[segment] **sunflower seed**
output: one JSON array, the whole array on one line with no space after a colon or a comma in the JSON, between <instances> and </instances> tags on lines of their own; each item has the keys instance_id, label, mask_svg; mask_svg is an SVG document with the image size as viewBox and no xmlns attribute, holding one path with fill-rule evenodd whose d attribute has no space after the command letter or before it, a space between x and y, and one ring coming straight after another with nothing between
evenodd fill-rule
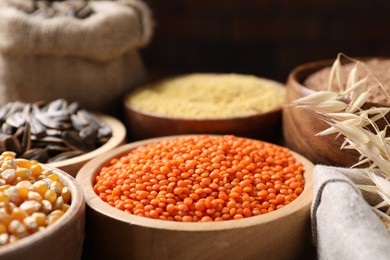
<instances>
[{"instance_id":1,"label":"sunflower seed","mask_svg":"<svg viewBox=\"0 0 390 260\"><path fill-rule=\"evenodd\" d=\"M53 157L48 160L49 163L60 161L75 157L80 155L84 153L81 151L79 151L75 150L77 151L73 151L65 152L61 153Z\"/></svg>"},{"instance_id":2,"label":"sunflower seed","mask_svg":"<svg viewBox=\"0 0 390 260\"><path fill-rule=\"evenodd\" d=\"M78 150L86 152L91 150L94 148L84 143L80 137L77 131L65 131L62 133L62 137L64 144L73 150Z\"/></svg>"}]
</instances>

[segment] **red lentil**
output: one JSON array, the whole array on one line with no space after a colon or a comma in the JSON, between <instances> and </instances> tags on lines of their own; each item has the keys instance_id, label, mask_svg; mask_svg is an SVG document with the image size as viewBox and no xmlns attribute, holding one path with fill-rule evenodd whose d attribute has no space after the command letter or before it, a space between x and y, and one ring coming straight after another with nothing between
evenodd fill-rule
<instances>
[{"instance_id":1,"label":"red lentil","mask_svg":"<svg viewBox=\"0 0 390 260\"><path fill-rule=\"evenodd\" d=\"M112 159L108 165L100 169L95 179L94 189L101 199L114 207L132 214L158 219L188 222L203 222L245 218L267 213L281 208L290 203L302 193L305 182L303 177L304 169L302 163L296 161L291 152L286 148L265 142L232 136L220 136L216 137L202 136L196 136L185 138L175 138L139 147L120 157Z\"/></svg>"}]
</instances>

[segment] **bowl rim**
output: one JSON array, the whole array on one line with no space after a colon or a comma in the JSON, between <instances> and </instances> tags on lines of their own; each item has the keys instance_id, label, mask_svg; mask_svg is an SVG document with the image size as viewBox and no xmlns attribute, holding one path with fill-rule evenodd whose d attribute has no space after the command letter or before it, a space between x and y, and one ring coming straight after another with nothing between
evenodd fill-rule
<instances>
[{"instance_id":1,"label":"bowl rim","mask_svg":"<svg viewBox=\"0 0 390 260\"><path fill-rule=\"evenodd\" d=\"M94 192L92 184L97 173L100 168L108 163L110 159L119 157L127 153L134 148L151 143L170 139L178 137L183 138L196 136L200 135L175 135L171 136L152 138L123 145L113 150L90 161L81 168L76 178L83 187L86 203L93 210L112 219L132 225L137 225L150 228L167 230L186 231L213 231L248 227L273 222L279 219L288 217L293 213L297 212L305 208L310 208L313 197L313 179L312 175L314 166L308 159L290 150L294 156L298 161L303 163L305 170L304 176L305 180L305 187L302 193L296 199L286 206L275 211L260 215L236 220L226 220L219 222L191 222L187 223L183 222L159 220L130 214L111 206L105 202ZM209 136L222 136L220 135L206 135Z\"/></svg>"},{"instance_id":2,"label":"bowl rim","mask_svg":"<svg viewBox=\"0 0 390 260\"><path fill-rule=\"evenodd\" d=\"M38 245L42 240L46 238L52 234L55 234L66 227L70 221L74 220L80 212L83 212L85 207L85 198L82 186L72 176L65 172L59 169L40 163L40 164L44 169L48 169L58 174L59 178L66 186L70 188L71 192L71 201L69 209L65 213L64 215L59 218L59 220L48 226L44 229L32 234L25 237L19 240L14 243L0 246L0 256L5 256L8 254L10 254L16 250L20 250L24 248L32 247Z\"/></svg>"},{"instance_id":3,"label":"bowl rim","mask_svg":"<svg viewBox=\"0 0 390 260\"><path fill-rule=\"evenodd\" d=\"M71 165L85 161L88 161L93 158L108 151L117 146L123 143L126 137L126 129L123 123L117 119L111 116L103 114L97 113L92 113L105 123L112 129L112 135L106 143L99 147L91 151L81 155L64 160L56 162L49 163L45 164L50 167L56 168L60 168L66 166Z\"/></svg>"},{"instance_id":4,"label":"bowl rim","mask_svg":"<svg viewBox=\"0 0 390 260\"><path fill-rule=\"evenodd\" d=\"M195 122L219 122L235 120L244 120L250 118L254 118L265 115L269 114L276 113L282 110L284 103L281 104L269 110L264 111L260 113L250 114L238 116L231 117L211 118L195 118L175 116L169 116L162 114L150 111L140 109L131 105L128 101L133 93L137 91L148 84L144 84L146 85L139 86L126 94L123 99L124 107L134 113L142 114L141 115L156 119L163 119L186 122L188 121ZM172 79L178 77L191 75L195 74L206 75L229 75L234 74L240 76L255 76L258 80L272 84L281 88L287 89L285 84L276 80L261 77L254 75L247 74L229 73L190 73L188 74L181 74L168 77L155 81L149 83L152 84L162 81Z\"/></svg>"}]
</instances>

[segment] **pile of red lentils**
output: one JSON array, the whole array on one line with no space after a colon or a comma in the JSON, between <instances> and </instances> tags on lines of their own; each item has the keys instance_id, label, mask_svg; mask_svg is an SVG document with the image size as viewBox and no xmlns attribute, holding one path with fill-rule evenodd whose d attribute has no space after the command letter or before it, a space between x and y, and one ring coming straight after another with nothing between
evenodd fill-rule
<instances>
[{"instance_id":1,"label":"pile of red lentils","mask_svg":"<svg viewBox=\"0 0 390 260\"><path fill-rule=\"evenodd\" d=\"M267 213L281 208L290 203L302 193L304 186L304 166L296 160L290 151L286 148L265 142L232 136L195 136L184 138L175 138L139 147L120 157L112 159L107 166L101 168L96 177L94 189L103 201L116 208L132 214L156 219L187 222L198 222L219 221L244 218Z\"/></svg>"}]
</instances>

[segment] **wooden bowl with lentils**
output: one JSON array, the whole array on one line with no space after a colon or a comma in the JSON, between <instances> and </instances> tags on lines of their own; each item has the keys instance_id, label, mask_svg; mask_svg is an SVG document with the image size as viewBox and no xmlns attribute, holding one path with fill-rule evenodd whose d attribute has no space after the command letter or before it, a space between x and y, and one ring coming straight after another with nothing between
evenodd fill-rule
<instances>
[{"instance_id":1,"label":"wooden bowl with lentils","mask_svg":"<svg viewBox=\"0 0 390 260\"><path fill-rule=\"evenodd\" d=\"M86 238L92 248L91 257L125 259L130 255L136 259L159 259L163 260L196 259L298 259L310 244L310 207L313 194L312 172L313 164L303 157L286 148L258 140L228 135L178 135L143 140L121 146L90 161L82 167L76 178L82 185L89 210L86 219Z\"/></svg>"}]
</instances>

